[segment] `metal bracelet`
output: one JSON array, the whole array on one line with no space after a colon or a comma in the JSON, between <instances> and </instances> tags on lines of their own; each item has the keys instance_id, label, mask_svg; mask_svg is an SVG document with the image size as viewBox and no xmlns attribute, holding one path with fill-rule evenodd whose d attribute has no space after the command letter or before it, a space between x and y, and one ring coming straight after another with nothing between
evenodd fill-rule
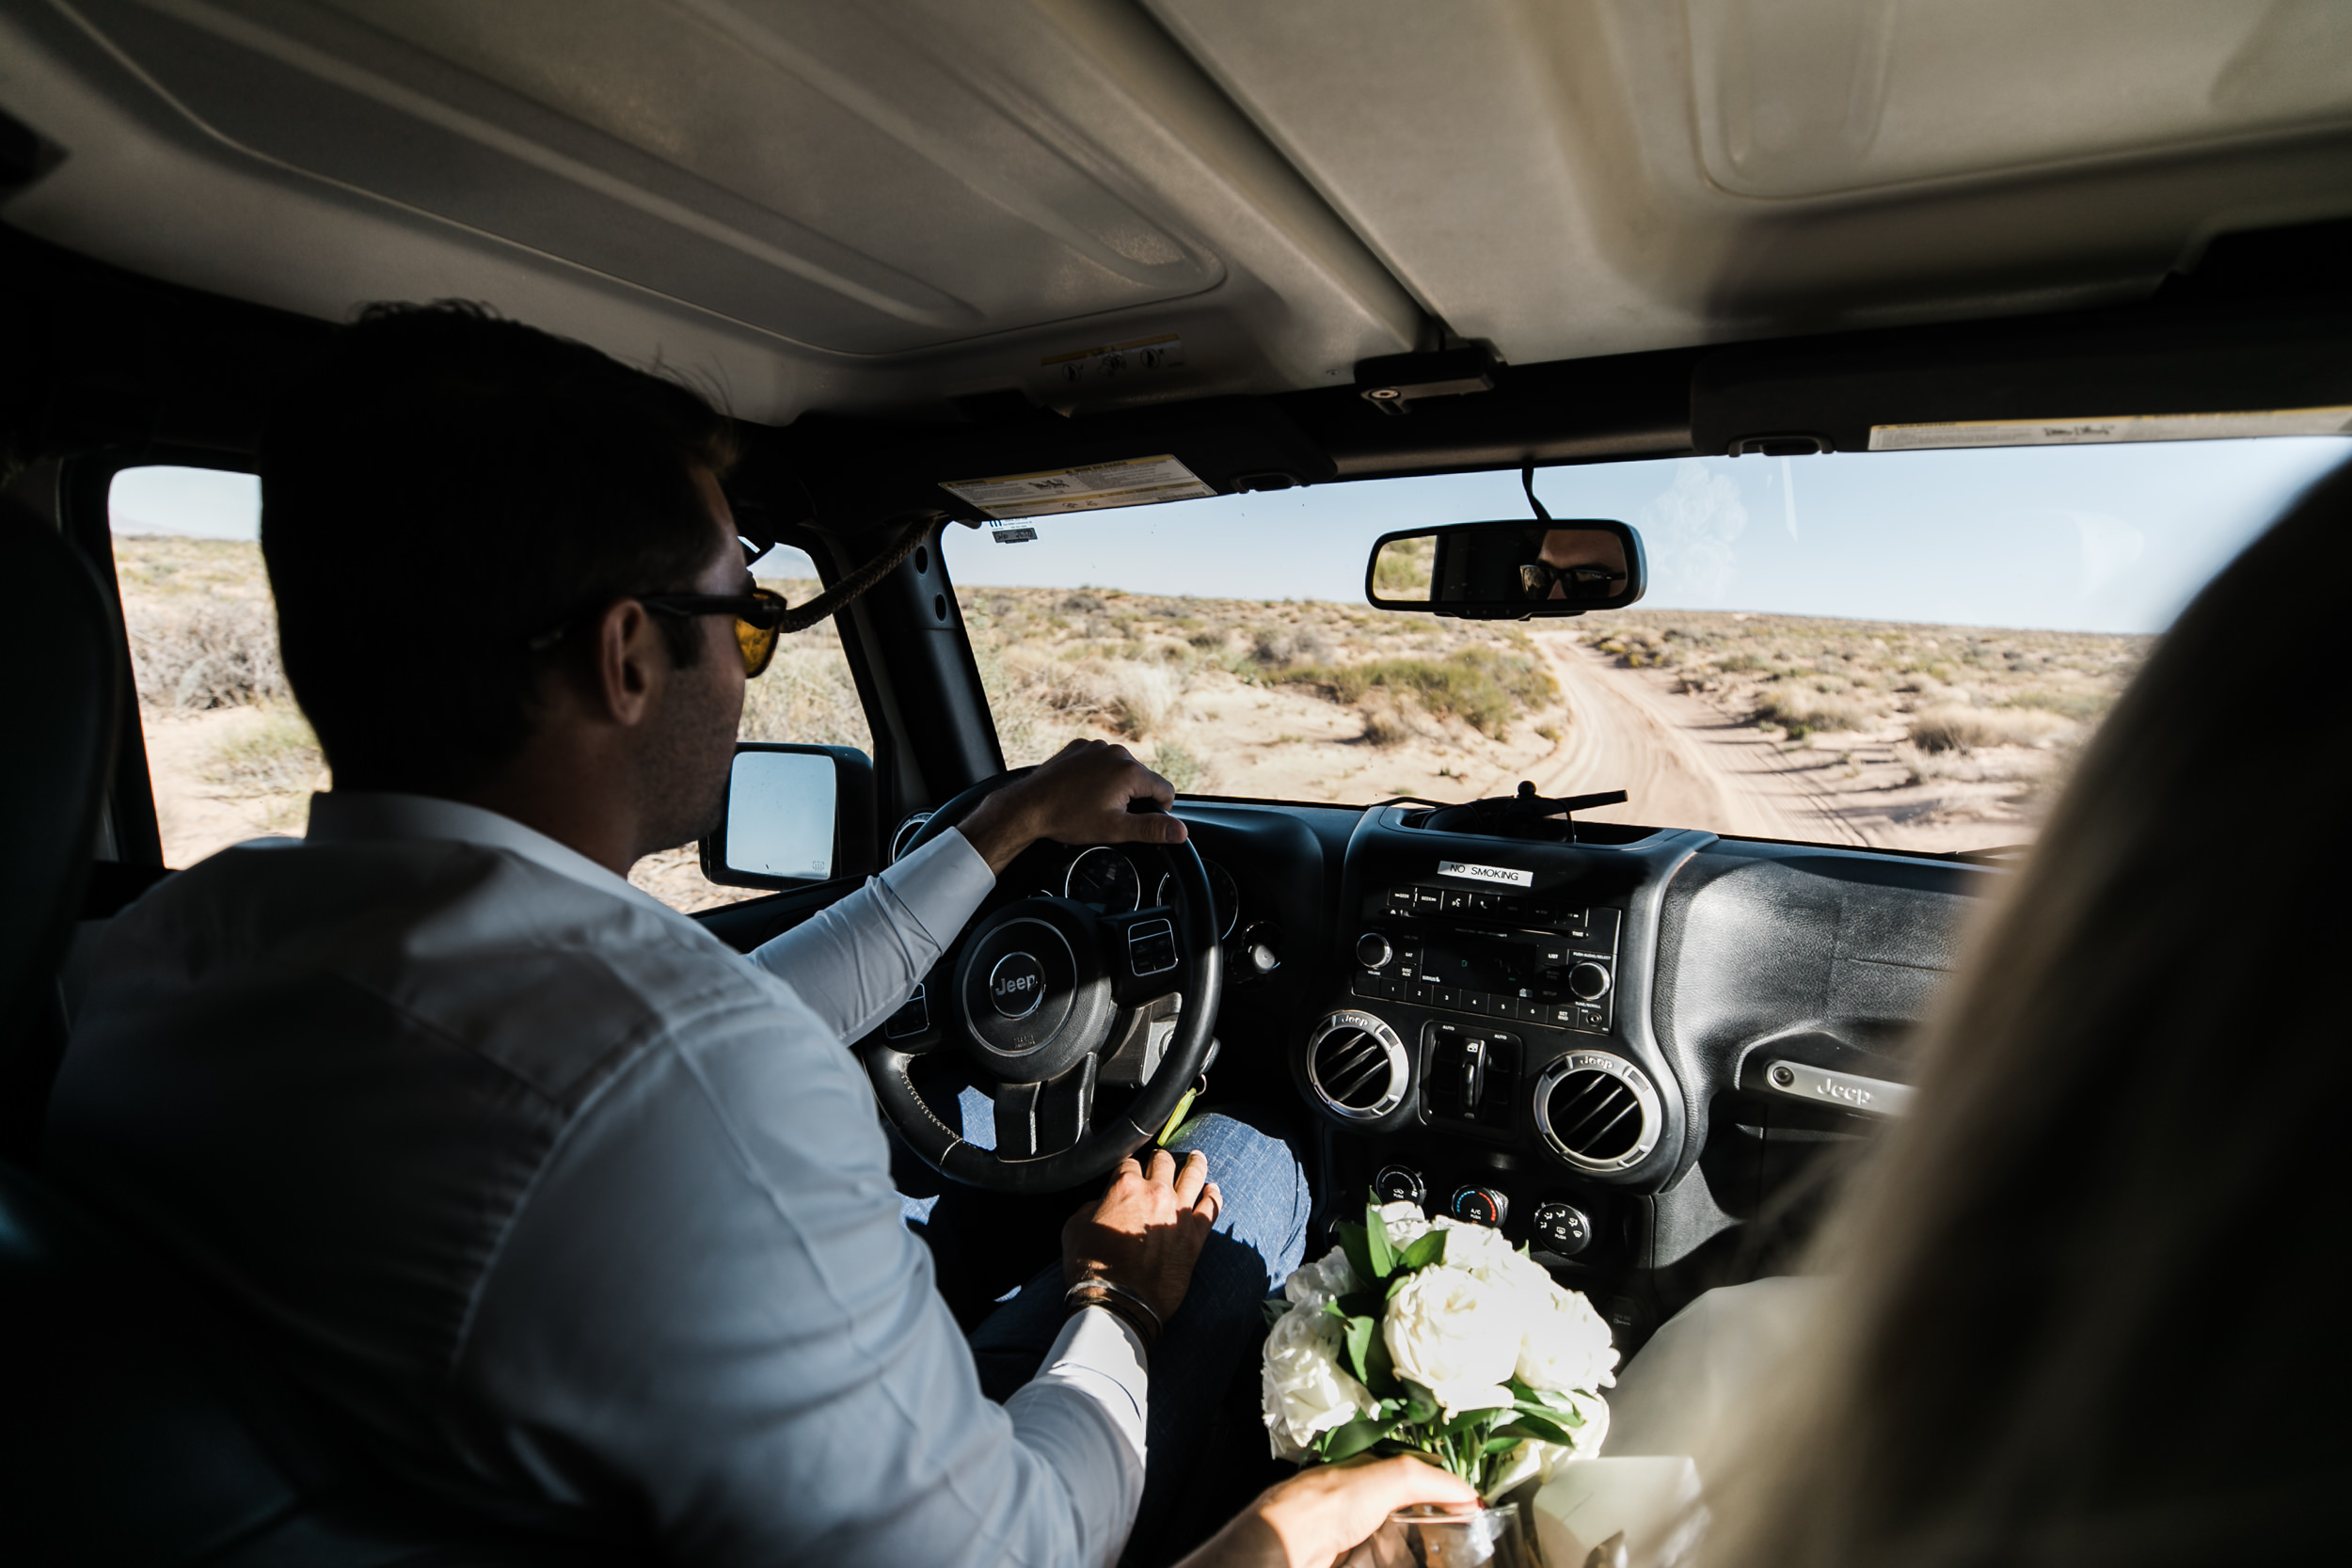
<instances>
[{"instance_id":1,"label":"metal bracelet","mask_svg":"<svg viewBox=\"0 0 2352 1568\"><path fill-rule=\"evenodd\" d=\"M1065 1306L1083 1306L1095 1304L1073 1302L1080 1291L1102 1291L1131 1304L1147 1316L1155 1336L1164 1329L1164 1323L1154 1308L1138 1293L1106 1279L1094 1277L1080 1280L1069 1287L1065 1293Z\"/></svg>"}]
</instances>

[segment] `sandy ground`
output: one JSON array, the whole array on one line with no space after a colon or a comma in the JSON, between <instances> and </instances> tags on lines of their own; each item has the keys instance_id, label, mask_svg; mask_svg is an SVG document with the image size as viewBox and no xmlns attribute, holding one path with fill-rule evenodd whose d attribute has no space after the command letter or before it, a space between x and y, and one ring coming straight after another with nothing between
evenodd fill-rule
<instances>
[{"instance_id":1,"label":"sandy ground","mask_svg":"<svg viewBox=\"0 0 2352 1568\"><path fill-rule=\"evenodd\" d=\"M232 707L182 715L141 714L166 864L182 868L233 844L259 836L302 834L307 822L308 794L244 795L209 781L205 774L218 747L262 721L260 709Z\"/></svg>"},{"instance_id":2,"label":"sandy ground","mask_svg":"<svg viewBox=\"0 0 2352 1568\"><path fill-rule=\"evenodd\" d=\"M1793 743L1675 687L1673 676L1629 668L1581 642L1574 632L1534 633L1560 681L1570 716L1563 745L1531 777L1547 796L1625 787L1629 801L1586 814L1595 819L1664 826L1696 826L1729 834L1929 851L1985 848L2025 842L2036 828L2012 779L1915 780L1889 735L1826 735ZM2030 759L1999 755L2019 749L2002 748L1979 770L1998 775L2003 761L2027 767Z\"/></svg>"}]
</instances>

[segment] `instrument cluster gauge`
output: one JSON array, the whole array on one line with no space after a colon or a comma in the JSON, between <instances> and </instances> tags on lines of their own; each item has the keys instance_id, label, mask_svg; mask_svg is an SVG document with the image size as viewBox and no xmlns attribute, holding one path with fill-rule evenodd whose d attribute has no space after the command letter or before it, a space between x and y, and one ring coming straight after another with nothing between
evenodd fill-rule
<instances>
[{"instance_id":1,"label":"instrument cluster gauge","mask_svg":"<svg viewBox=\"0 0 2352 1568\"><path fill-rule=\"evenodd\" d=\"M1203 864L1212 891L1217 925L1217 941L1222 942L1231 937L1238 919L1239 895L1237 885L1228 872L1218 863L1204 857ZM1154 903L1163 906L1170 904L1173 898L1173 873L1162 874L1155 890Z\"/></svg>"},{"instance_id":2,"label":"instrument cluster gauge","mask_svg":"<svg viewBox=\"0 0 2352 1568\"><path fill-rule=\"evenodd\" d=\"M1099 846L1085 850L1073 861L1065 877L1063 895L1073 901L1089 905L1106 914L1129 914L1141 907L1141 880L1134 865L1124 854L1111 847Z\"/></svg>"},{"instance_id":3,"label":"instrument cluster gauge","mask_svg":"<svg viewBox=\"0 0 2352 1568\"><path fill-rule=\"evenodd\" d=\"M918 811L908 816L894 832L889 847L889 862L894 864L901 858L915 836L933 814L929 811Z\"/></svg>"}]
</instances>

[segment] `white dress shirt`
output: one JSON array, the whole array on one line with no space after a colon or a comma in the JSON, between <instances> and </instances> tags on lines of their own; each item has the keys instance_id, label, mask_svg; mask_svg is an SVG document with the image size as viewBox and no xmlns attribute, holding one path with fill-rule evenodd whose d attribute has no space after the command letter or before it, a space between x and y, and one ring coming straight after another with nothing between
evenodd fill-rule
<instances>
[{"instance_id":1,"label":"white dress shirt","mask_svg":"<svg viewBox=\"0 0 2352 1568\"><path fill-rule=\"evenodd\" d=\"M227 1290L269 1325L285 1362L409 1481L530 1527L695 1563L1100 1565L1120 1555L1142 1489L1146 1381L1140 1341L1113 1315L1092 1308L1070 1319L1037 1378L1001 1407L983 1397L963 1336L933 1287L929 1250L904 1227L870 1088L845 1045L898 1006L993 884L984 861L953 831L746 960L700 927L557 842L489 812L421 797L318 796L307 841L230 849L159 884L107 934L57 1085L45 1156L61 1179Z\"/></svg>"}]
</instances>

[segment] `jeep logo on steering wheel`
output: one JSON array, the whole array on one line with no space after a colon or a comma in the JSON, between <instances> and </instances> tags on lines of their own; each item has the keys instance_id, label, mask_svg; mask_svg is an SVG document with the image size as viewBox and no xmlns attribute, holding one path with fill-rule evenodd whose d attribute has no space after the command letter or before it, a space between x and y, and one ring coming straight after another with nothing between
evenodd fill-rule
<instances>
[{"instance_id":1,"label":"jeep logo on steering wheel","mask_svg":"<svg viewBox=\"0 0 2352 1568\"><path fill-rule=\"evenodd\" d=\"M1028 952L1016 951L1000 958L990 974L988 984L989 998L997 1013L1009 1020L1025 1019L1037 1010L1044 999L1044 976L1039 961Z\"/></svg>"}]
</instances>

